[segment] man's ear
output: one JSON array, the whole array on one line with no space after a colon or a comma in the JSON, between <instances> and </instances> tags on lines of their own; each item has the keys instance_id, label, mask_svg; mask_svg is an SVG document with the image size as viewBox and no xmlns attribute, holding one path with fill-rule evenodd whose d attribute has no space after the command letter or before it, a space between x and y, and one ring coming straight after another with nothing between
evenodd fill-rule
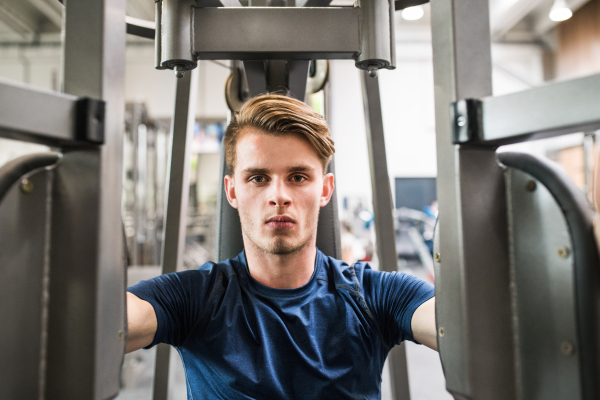
<instances>
[{"instance_id":1,"label":"man's ear","mask_svg":"<svg viewBox=\"0 0 600 400\"><path fill-rule=\"evenodd\" d=\"M329 202L333 193L335 186L334 179L334 175L331 172L323 176L323 184L322 193L320 199L320 207L325 207Z\"/></svg>"},{"instance_id":2,"label":"man's ear","mask_svg":"<svg viewBox=\"0 0 600 400\"><path fill-rule=\"evenodd\" d=\"M235 184L234 179L231 175L226 175L224 178L224 185L227 198L227 199L229 203L232 207L237 209L238 208L236 195L235 190Z\"/></svg>"}]
</instances>

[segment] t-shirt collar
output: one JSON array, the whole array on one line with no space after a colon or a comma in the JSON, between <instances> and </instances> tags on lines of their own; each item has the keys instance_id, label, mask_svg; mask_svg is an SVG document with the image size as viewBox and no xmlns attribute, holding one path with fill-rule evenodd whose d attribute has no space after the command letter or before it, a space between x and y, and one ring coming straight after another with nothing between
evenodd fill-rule
<instances>
[{"instance_id":1,"label":"t-shirt collar","mask_svg":"<svg viewBox=\"0 0 600 400\"><path fill-rule=\"evenodd\" d=\"M306 284L300 287L291 289L282 289L274 288L261 284L252 277L249 271L244 249L236 258L241 265L240 271L253 289L268 296L285 297L296 297L308 291L316 282L316 277L320 274L325 257L323 253L317 248L316 250L315 267L312 276Z\"/></svg>"}]
</instances>

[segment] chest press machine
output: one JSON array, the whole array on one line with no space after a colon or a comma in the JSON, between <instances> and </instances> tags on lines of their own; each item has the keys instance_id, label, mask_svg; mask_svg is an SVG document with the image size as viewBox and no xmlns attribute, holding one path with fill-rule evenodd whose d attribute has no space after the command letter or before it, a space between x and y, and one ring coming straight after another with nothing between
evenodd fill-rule
<instances>
[{"instance_id":1,"label":"chest press machine","mask_svg":"<svg viewBox=\"0 0 600 400\"><path fill-rule=\"evenodd\" d=\"M495 154L499 145L600 127L600 75L491 98L491 63L487 2L472 0L432 0L432 9L438 165L438 192L441 218L435 242L438 341L449 392L457 399L599 399L599 299L598 250L592 236L591 211L582 195L556 166L524 154ZM117 393L126 332L124 298L125 268L120 211L125 32L125 2L121 0L80 0L66 3L64 55L64 93L46 92L0 82L0 136L46 144L60 149L60 153L26 156L0 168L0 292L1 348L0 398L113 398ZM396 269L391 196L386 164L377 70L394 67L393 11L417 2L368 0L354 7L327 7L330 1L308 0L303 7L265 7L265 2L242 7L236 0L156 0L157 29L128 20L127 33L156 37L157 68L174 69L178 75L163 255L163 272L175 271L181 259L185 232L189 139L195 86L193 69L198 59L232 59L234 71L228 85L228 104L234 109L250 96L284 87L300 99L304 94L310 59L354 59L362 77L372 178L378 257L383 268ZM219 197L217 258L229 258L242 250L238 215ZM319 216L318 246L328 255L341 256L335 197ZM403 346L390 355L394 398L409 399ZM158 348L154 399L167 399L168 347ZM227 172L222 161L221 176Z\"/></svg>"}]
</instances>

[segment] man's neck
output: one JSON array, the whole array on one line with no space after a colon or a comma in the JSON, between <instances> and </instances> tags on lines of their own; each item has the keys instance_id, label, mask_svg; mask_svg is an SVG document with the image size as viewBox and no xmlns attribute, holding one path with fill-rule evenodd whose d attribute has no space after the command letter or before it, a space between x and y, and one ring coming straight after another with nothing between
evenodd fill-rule
<instances>
[{"instance_id":1,"label":"man's neck","mask_svg":"<svg viewBox=\"0 0 600 400\"><path fill-rule=\"evenodd\" d=\"M316 246L314 243L306 246L291 254L279 255L267 253L261 250L249 240L244 240L245 244L245 255L250 274L255 280L264 285L272 288L285 289L291 289L300 287L306 284L311 278L314 272L316 256Z\"/></svg>"}]
</instances>

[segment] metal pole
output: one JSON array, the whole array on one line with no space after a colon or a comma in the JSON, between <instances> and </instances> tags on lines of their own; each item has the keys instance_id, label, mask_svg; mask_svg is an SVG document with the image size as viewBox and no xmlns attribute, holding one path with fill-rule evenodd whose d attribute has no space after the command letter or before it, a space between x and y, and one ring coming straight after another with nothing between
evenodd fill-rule
<instances>
[{"instance_id":1,"label":"metal pole","mask_svg":"<svg viewBox=\"0 0 600 400\"><path fill-rule=\"evenodd\" d=\"M135 103L132 108L131 132L133 155L133 171L132 175L133 187L133 225L134 229L133 244L131 251L132 257L131 256L132 265L140 265L140 251L142 247L140 244L140 240L142 225L140 220L141 214L139 210L140 203L139 192L138 188L140 184L139 155L140 150L139 139L139 127L141 123L141 109L140 104Z\"/></svg>"},{"instance_id":2,"label":"metal pole","mask_svg":"<svg viewBox=\"0 0 600 400\"><path fill-rule=\"evenodd\" d=\"M196 102L198 81L198 69L196 68L177 80L175 107L171 131L171 138L172 142L169 173L169 185L166 197L166 205L163 254L162 259L162 274L171 273L183 268L183 256L185 245L187 212L189 192L190 154L194 130ZM154 384L154 400L167 400L169 371L170 345L160 344L157 347Z\"/></svg>"},{"instance_id":3,"label":"metal pole","mask_svg":"<svg viewBox=\"0 0 600 400\"><path fill-rule=\"evenodd\" d=\"M447 389L457 398L488 399L515 399L514 352L509 287L508 239L504 177L497 164L495 148L475 149L465 148L452 144L452 123L450 115L450 104L458 99L486 97L492 94L489 16L488 2L477 0L431 0L437 142L437 190L440 208L440 250L436 257L436 308L438 331L438 344L447 382Z\"/></svg>"},{"instance_id":4,"label":"metal pole","mask_svg":"<svg viewBox=\"0 0 600 400\"><path fill-rule=\"evenodd\" d=\"M63 148L63 158L56 170L54 190L52 200L52 223L50 253L50 293L46 399L105 399L114 397L119 392L120 372L125 346L125 268L121 213L123 136L125 71L125 0L70 0L66 3L64 27L63 70L64 92L74 95L106 100L105 129L105 143L100 146L91 145Z\"/></svg>"},{"instance_id":5,"label":"metal pole","mask_svg":"<svg viewBox=\"0 0 600 400\"><path fill-rule=\"evenodd\" d=\"M361 70L361 76L370 166L375 224L376 241L380 270L392 272L397 271L398 259L395 246L395 237L392 196L388 173L378 79L377 77L369 77L369 72ZM409 400L410 396L405 344L401 344L391 351L389 357L390 372L393 398L397 400Z\"/></svg>"}]
</instances>

